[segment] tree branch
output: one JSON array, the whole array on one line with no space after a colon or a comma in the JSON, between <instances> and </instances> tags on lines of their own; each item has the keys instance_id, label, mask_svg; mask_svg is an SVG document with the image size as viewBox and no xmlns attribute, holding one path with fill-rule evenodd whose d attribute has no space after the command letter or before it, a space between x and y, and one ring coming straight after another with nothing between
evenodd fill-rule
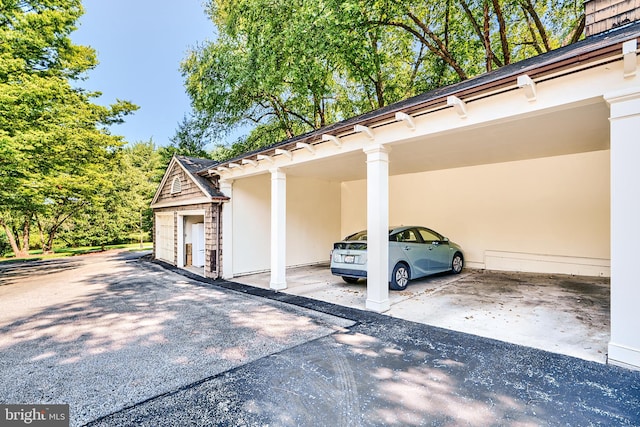
<instances>
[{"instance_id":1,"label":"tree branch","mask_svg":"<svg viewBox=\"0 0 640 427\"><path fill-rule=\"evenodd\" d=\"M442 51L432 44L420 33L405 23L392 21L380 21L374 23L382 25L394 26L405 30L413 35L433 53L445 61L450 66L451 66L458 75L462 81L468 78L465 72L451 56L446 49ZM431 37L431 34L436 37L430 30L427 34Z\"/></svg>"}]
</instances>

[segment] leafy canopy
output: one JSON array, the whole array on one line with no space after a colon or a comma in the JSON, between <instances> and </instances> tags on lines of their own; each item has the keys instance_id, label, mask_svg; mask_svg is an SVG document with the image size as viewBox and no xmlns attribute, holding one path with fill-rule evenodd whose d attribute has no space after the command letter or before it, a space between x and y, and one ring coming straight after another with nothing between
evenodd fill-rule
<instances>
[{"instance_id":1,"label":"leafy canopy","mask_svg":"<svg viewBox=\"0 0 640 427\"><path fill-rule=\"evenodd\" d=\"M248 149L263 147L343 119L370 111L419 93L454 83L575 41L582 36L584 17L582 2L574 0L406 0L208 0L207 12L219 31L215 39L190 51L181 65L186 88L192 102L193 114L181 127L196 128L203 139L217 141L219 146L213 157L224 159ZM235 130L248 127L252 130L232 147L222 141Z\"/></svg>"},{"instance_id":2,"label":"leafy canopy","mask_svg":"<svg viewBox=\"0 0 640 427\"><path fill-rule=\"evenodd\" d=\"M38 224L44 245L50 244L62 223L88 206L101 202L111 184L107 177L119 147L124 144L124 140L109 133L107 126L121 121L137 107L129 102L120 100L109 108L92 103L99 93L90 93L74 86L97 62L94 50L90 47L74 45L69 36L83 11L80 0L5 0L0 3L0 222L16 254L28 251L31 224Z\"/></svg>"}]
</instances>

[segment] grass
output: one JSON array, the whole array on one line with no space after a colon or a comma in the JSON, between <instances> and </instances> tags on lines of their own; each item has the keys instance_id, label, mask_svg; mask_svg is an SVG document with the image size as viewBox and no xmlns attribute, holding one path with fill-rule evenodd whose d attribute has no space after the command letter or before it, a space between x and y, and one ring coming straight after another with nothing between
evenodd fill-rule
<instances>
[{"instance_id":1,"label":"grass","mask_svg":"<svg viewBox=\"0 0 640 427\"><path fill-rule=\"evenodd\" d=\"M91 253L102 252L102 246L88 246L90 247L66 248L55 248L53 253L43 254L41 250L37 250L29 251L29 256L24 258L15 258L12 253L0 258L0 262L18 262L66 257ZM108 245L105 246L105 250L124 249L131 251L140 251L151 250L153 246L153 242L144 242L142 249L139 243L128 244Z\"/></svg>"}]
</instances>

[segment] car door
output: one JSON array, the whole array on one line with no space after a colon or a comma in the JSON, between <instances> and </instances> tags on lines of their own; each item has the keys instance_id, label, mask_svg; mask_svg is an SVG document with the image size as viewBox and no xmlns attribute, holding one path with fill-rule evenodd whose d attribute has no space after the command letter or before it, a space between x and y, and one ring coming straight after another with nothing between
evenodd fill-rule
<instances>
[{"instance_id":1,"label":"car door","mask_svg":"<svg viewBox=\"0 0 640 427\"><path fill-rule=\"evenodd\" d=\"M397 246L402 253L403 257L408 260L412 278L421 277L429 273L429 264L428 253L418 231L414 228L399 232L396 237Z\"/></svg>"},{"instance_id":2,"label":"car door","mask_svg":"<svg viewBox=\"0 0 640 427\"><path fill-rule=\"evenodd\" d=\"M429 267L428 268L430 273L440 272L449 270L449 255L450 250L448 242L445 238L433 231L426 228L418 228L417 232L419 233L421 238L424 242L424 246L427 252L426 257L428 260Z\"/></svg>"}]
</instances>

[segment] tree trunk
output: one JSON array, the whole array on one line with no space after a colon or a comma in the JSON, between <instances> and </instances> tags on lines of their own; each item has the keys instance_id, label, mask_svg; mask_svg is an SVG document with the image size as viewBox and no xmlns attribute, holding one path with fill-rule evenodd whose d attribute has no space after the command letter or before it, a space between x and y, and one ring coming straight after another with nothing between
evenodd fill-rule
<instances>
[{"instance_id":1,"label":"tree trunk","mask_svg":"<svg viewBox=\"0 0 640 427\"><path fill-rule=\"evenodd\" d=\"M23 258L28 256L28 251L29 250L25 251L20 248L13 232L11 229L1 217L0 219L0 224L3 228L16 258Z\"/></svg>"},{"instance_id":2,"label":"tree trunk","mask_svg":"<svg viewBox=\"0 0 640 427\"><path fill-rule=\"evenodd\" d=\"M30 214L27 216L25 216L25 221L23 225L22 236L22 250L25 254L25 256L29 254L28 253L30 248L29 238L30 240L30 230L31 216Z\"/></svg>"},{"instance_id":3,"label":"tree trunk","mask_svg":"<svg viewBox=\"0 0 640 427\"><path fill-rule=\"evenodd\" d=\"M484 21L483 30L483 37L485 49L486 67L486 71L488 72L492 71L493 55L490 42L490 38L489 5L488 0L484 0L483 5L483 23Z\"/></svg>"}]
</instances>

